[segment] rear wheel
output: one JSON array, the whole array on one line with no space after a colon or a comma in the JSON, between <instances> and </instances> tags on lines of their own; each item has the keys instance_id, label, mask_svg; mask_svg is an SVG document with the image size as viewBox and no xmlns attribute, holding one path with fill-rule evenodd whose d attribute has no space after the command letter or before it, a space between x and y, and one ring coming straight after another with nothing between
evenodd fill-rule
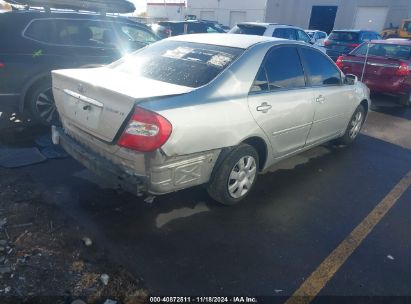
<instances>
[{"instance_id":1,"label":"rear wheel","mask_svg":"<svg viewBox=\"0 0 411 304\"><path fill-rule=\"evenodd\" d=\"M365 110L363 106L359 105L354 113L351 118L347 128L343 136L339 139L339 143L346 145L348 145L352 143L357 137L363 125L365 117Z\"/></svg>"},{"instance_id":2,"label":"rear wheel","mask_svg":"<svg viewBox=\"0 0 411 304\"><path fill-rule=\"evenodd\" d=\"M256 151L252 146L246 144L242 144L229 153L229 154L215 171L207 188L209 195L218 202L225 205L233 205L244 199L250 192L256 181L259 165L258 153Z\"/></svg>"},{"instance_id":3,"label":"rear wheel","mask_svg":"<svg viewBox=\"0 0 411 304\"><path fill-rule=\"evenodd\" d=\"M40 123L44 125L51 125L59 123L59 116L56 107L53 95L52 88L51 80L46 79L34 85L34 86L30 91L27 97L27 104L30 110L33 119Z\"/></svg>"}]
</instances>

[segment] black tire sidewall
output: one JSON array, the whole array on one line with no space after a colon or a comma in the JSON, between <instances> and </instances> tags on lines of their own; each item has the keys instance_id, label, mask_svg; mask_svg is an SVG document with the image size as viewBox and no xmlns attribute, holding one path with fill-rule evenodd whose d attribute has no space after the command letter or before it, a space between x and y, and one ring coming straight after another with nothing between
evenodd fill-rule
<instances>
[{"instance_id":1,"label":"black tire sidewall","mask_svg":"<svg viewBox=\"0 0 411 304\"><path fill-rule=\"evenodd\" d=\"M220 163L213 173L210 181L207 187L208 192L211 197L218 202L224 205L234 205L246 198L253 189L257 179L258 174L259 162L258 154L256 150L251 146L247 144L242 144L233 149ZM252 185L248 192L243 196L239 198L234 198L229 194L228 187L229 177L232 170L239 160L245 156L251 156L255 159L257 170L257 172Z\"/></svg>"},{"instance_id":2,"label":"black tire sidewall","mask_svg":"<svg viewBox=\"0 0 411 304\"><path fill-rule=\"evenodd\" d=\"M36 102L39 95L52 88L52 84L51 79L47 78L39 82L33 86L33 87L30 91L27 97L27 104L30 111L30 113L32 117L35 121L44 125L51 125L39 115L36 105ZM54 96L53 98L53 103L54 101Z\"/></svg>"},{"instance_id":3,"label":"black tire sidewall","mask_svg":"<svg viewBox=\"0 0 411 304\"><path fill-rule=\"evenodd\" d=\"M359 105L351 117L349 121L348 125L344 134L340 139L340 143L344 145L348 145L355 141L358 136L358 133L357 136L355 138L351 138L349 134L351 126L351 123L356 114L360 111L362 112L362 123L361 128L362 128L364 123L365 117L365 110L363 105Z\"/></svg>"}]
</instances>

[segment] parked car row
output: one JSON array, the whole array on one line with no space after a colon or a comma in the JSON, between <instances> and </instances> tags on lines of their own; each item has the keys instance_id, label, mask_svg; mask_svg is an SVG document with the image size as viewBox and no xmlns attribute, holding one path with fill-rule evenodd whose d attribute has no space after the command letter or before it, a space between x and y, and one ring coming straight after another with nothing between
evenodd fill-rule
<instances>
[{"instance_id":1,"label":"parked car row","mask_svg":"<svg viewBox=\"0 0 411 304\"><path fill-rule=\"evenodd\" d=\"M29 109L36 121L52 125L53 141L62 145L68 153L98 174L108 177L120 187L134 193L164 194L204 183L213 199L223 204L232 205L244 199L253 187L258 174L280 160L330 140L338 140L346 146L355 140L366 118L370 105L370 90L399 95L403 104L410 104L410 61L411 43L399 40L383 41L376 32L355 30L334 30L328 37L321 31L305 31L299 27L282 24L249 22L236 24L228 33L217 23L205 20L167 21L149 26L121 17L92 13L22 10L0 14L0 26L11 30L0 32L0 40L9 42L0 45L0 101L11 104L22 110Z\"/></svg>"}]
</instances>

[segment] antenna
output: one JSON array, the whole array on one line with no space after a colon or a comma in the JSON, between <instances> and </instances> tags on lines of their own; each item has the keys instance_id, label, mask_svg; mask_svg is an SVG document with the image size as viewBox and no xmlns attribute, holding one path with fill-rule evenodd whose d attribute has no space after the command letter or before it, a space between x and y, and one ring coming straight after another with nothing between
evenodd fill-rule
<instances>
[{"instance_id":1,"label":"antenna","mask_svg":"<svg viewBox=\"0 0 411 304\"><path fill-rule=\"evenodd\" d=\"M370 44L371 43L367 42L367 47L365 59L363 67L360 81L362 82L363 80L364 75L367 63L368 56L369 52Z\"/></svg>"}]
</instances>

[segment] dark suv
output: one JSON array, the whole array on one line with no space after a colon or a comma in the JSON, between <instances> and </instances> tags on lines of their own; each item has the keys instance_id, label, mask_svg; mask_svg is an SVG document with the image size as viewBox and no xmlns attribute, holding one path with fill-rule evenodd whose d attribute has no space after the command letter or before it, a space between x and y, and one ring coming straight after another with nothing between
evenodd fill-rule
<instances>
[{"instance_id":1,"label":"dark suv","mask_svg":"<svg viewBox=\"0 0 411 304\"><path fill-rule=\"evenodd\" d=\"M326 48L326 52L335 62L339 56L350 53L354 49L362 43L366 41L375 40L379 40L383 38L377 33L372 31L364 30L333 30L325 41L323 46Z\"/></svg>"},{"instance_id":2,"label":"dark suv","mask_svg":"<svg viewBox=\"0 0 411 304\"><path fill-rule=\"evenodd\" d=\"M0 109L10 106L22 112L29 112L34 119L43 124L51 124L58 120L58 115L55 109L51 86L51 71L57 69L99 66L113 62L129 52L136 50L158 40L157 36L146 26L124 17L105 16L97 13L81 13L69 12L23 10L0 13Z\"/></svg>"}]
</instances>

